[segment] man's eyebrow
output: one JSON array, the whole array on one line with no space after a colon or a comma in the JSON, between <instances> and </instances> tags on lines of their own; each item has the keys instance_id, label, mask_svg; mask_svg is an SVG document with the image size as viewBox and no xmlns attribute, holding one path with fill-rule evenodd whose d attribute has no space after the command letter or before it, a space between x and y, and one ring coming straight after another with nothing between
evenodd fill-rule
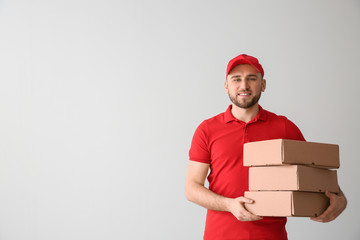
<instances>
[{"instance_id":1,"label":"man's eyebrow","mask_svg":"<svg viewBox=\"0 0 360 240\"><path fill-rule=\"evenodd\" d=\"M250 74L248 75L246 76L248 77L259 77L255 74Z\"/></svg>"},{"instance_id":2,"label":"man's eyebrow","mask_svg":"<svg viewBox=\"0 0 360 240\"><path fill-rule=\"evenodd\" d=\"M231 79L241 77L241 75L233 75L235 76L231 76Z\"/></svg>"},{"instance_id":3,"label":"man's eyebrow","mask_svg":"<svg viewBox=\"0 0 360 240\"><path fill-rule=\"evenodd\" d=\"M248 74L250 75L246 75L246 77L259 77L255 74ZM235 76L231 76L231 79L241 77L241 75L233 75Z\"/></svg>"}]
</instances>

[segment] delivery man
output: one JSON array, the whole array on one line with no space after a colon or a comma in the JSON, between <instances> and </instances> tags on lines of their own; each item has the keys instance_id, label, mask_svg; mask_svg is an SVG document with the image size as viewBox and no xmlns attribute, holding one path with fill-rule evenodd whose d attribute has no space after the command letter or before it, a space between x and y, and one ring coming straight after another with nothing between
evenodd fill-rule
<instances>
[{"instance_id":1,"label":"delivery man","mask_svg":"<svg viewBox=\"0 0 360 240\"><path fill-rule=\"evenodd\" d=\"M258 103L262 93L266 88L266 82L262 66L256 58L245 54L241 54L229 61L226 72L225 90L232 103L225 112L204 121L199 125L194 134L191 145L185 187L186 196L188 200L208 209L207 213L204 236L204 240L247 239L271 239L278 240L287 239L285 225L287 221L285 217L262 217L254 215L246 210L244 203L253 203L253 199L244 198L244 191L248 191L248 167L243 167L243 145L248 142L275 139L305 140L302 134L296 125L285 117L277 115L262 108ZM320 217L310 218L315 221L326 222L334 220L346 207L347 201L343 193L337 195L327 192L326 196L330 198L330 206ZM203 185L208 174L209 189Z\"/></svg>"}]
</instances>

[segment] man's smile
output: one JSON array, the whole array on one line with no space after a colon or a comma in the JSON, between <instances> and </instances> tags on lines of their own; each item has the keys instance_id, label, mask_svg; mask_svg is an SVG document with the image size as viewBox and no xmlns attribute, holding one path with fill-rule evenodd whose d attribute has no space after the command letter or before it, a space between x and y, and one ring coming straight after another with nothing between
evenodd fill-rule
<instances>
[{"instance_id":1,"label":"man's smile","mask_svg":"<svg viewBox=\"0 0 360 240\"><path fill-rule=\"evenodd\" d=\"M237 94L239 95L237 96L243 97L247 97L251 95L251 92L242 92Z\"/></svg>"}]
</instances>

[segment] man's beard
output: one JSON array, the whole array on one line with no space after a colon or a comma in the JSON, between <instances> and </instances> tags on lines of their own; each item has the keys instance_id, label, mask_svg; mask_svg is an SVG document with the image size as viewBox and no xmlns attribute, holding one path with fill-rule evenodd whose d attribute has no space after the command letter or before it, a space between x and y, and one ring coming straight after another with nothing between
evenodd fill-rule
<instances>
[{"instance_id":1,"label":"man's beard","mask_svg":"<svg viewBox=\"0 0 360 240\"><path fill-rule=\"evenodd\" d=\"M237 100L237 95L235 96L231 96L233 95L228 94L230 99L232 103L236 105L237 107L242 108L249 108L253 106L258 103L259 100L261 96L261 90L258 95L256 95L252 98L250 102L248 102L242 103Z\"/></svg>"}]
</instances>

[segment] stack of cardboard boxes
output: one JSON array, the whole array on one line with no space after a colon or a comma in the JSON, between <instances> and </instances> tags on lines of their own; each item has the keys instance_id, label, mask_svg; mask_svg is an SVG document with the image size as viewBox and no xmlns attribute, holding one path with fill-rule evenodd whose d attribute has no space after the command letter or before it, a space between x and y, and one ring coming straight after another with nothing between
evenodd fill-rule
<instances>
[{"instance_id":1,"label":"stack of cardboard boxes","mask_svg":"<svg viewBox=\"0 0 360 240\"><path fill-rule=\"evenodd\" d=\"M249 166L249 191L245 192L245 196L254 200L254 204L245 204L246 208L255 215L264 216L297 216L312 217L319 216L329 205L329 199L324 195L325 190L335 193L339 192L336 170L329 170L339 168L339 146L332 144L316 143L291 140L276 139L271 140L247 143L244 146L244 166Z\"/></svg>"}]
</instances>

